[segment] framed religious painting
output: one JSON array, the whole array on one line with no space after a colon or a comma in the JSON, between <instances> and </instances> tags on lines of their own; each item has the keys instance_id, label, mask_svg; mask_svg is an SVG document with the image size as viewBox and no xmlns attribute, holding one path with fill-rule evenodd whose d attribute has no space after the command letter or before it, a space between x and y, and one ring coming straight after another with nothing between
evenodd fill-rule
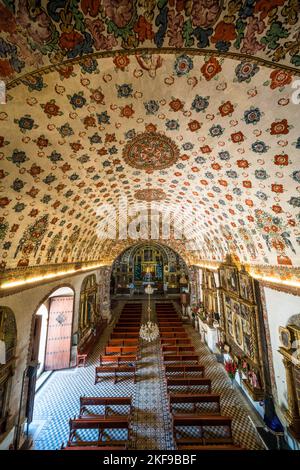
<instances>
[{"instance_id":1,"label":"framed religious painting","mask_svg":"<svg viewBox=\"0 0 300 470\"><path fill-rule=\"evenodd\" d=\"M227 290L228 290L238 295L238 277L236 268L231 266L225 268L226 276L226 282Z\"/></svg>"},{"instance_id":2,"label":"framed religious painting","mask_svg":"<svg viewBox=\"0 0 300 470\"><path fill-rule=\"evenodd\" d=\"M242 272L240 273L239 274L240 296L245 300L250 302L254 302L254 291L253 280L246 272Z\"/></svg>"},{"instance_id":3,"label":"framed religious painting","mask_svg":"<svg viewBox=\"0 0 300 470\"><path fill-rule=\"evenodd\" d=\"M282 347L287 350L290 350L292 346L291 341L291 335L290 330L284 327L280 326L279 329L279 336L281 344Z\"/></svg>"}]
</instances>

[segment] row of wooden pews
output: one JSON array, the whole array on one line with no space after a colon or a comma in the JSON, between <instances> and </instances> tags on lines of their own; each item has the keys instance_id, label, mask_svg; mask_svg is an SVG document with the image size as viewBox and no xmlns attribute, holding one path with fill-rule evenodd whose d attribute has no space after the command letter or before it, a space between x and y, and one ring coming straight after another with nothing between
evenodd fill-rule
<instances>
[{"instance_id":1,"label":"row of wooden pews","mask_svg":"<svg viewBox=\"0 0 300 470\"><path fill-rule=\"evenodd\" d=\"M178 450L244 450L239 446L234 444L232 432L232 418L221 414L220 395L213 393L211 380L205 374L205 365L201 364L201 361L184 328L183 324L172 303L156 303L157 320L160 330L161 350L163 357L168 392L170 412L172 416L173 436Z\"/></svg>"},{"instance_id":2,"label":"row of wooden pews","mask_svg":"<svg viewBox=\"0 0 300 470\"><path fill-rule=\"evenodd\" d=\"M132 397L111 397L95 396L93 397L80 397L79 411L78 416L69 420L69 438L66 446L61 448L65 450L127 450L130 439L132 410ZM128 378L131 374L135 383L136 379L137 361L139 357L139 331L142 313L142 304L131 304L127 303L124 307L105 348L99 359L99 365L95 369L95 384L102 380L113 378L115 384L121 376ZM112 430L125 430L125 439L117 440L112 438L104 440L104 436ZM126 410L123 414L111 414L115 406Z\"/></svg>"}]
</instances>

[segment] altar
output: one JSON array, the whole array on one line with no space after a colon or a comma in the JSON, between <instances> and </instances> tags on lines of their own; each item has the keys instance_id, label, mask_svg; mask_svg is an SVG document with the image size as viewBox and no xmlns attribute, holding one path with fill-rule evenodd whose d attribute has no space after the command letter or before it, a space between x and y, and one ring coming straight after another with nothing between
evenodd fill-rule
<instances>
[{"instance_id":1,"label":"altar","mask_svg":"<svg viewBox=\"0 0 300 470\"><path fill-rule=\"evenodd\" d=\"M209 325L205 322L203 322L198 316L195 326L198 331L199 331L202 341L204 341L212 352L214 353L218 353L219 352L216 345L218 342L218 333L217 328L214 327Z\"/></svg>"}]
</instances>

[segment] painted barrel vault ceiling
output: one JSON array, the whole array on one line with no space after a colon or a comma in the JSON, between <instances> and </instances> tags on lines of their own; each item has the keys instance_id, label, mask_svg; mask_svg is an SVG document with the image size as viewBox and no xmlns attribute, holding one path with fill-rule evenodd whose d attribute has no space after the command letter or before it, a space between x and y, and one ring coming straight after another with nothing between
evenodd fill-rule
<instances>
[{"instance_id":1,"label":"painted barrel vault ceiling","mask_svg":"<svg viewBox=\"0 0 300 470\"><path fill-rule=\"evenodd\" d=\"M59 1L0 1L0 75L7 85L7 103L0 106L0 219L1 269L80 261L98 260L110 263L132 240L102 240L97 237L97 211L104 203L118 207L119 198L126 195L129 205L157 200L161 208L182 204L197 217L198 251L188 251L186 241L170 239L163 242L176 250L191 264L201 260L222 261L227 253L234 253L243 262L254 265L299 267L300 237L300 165L300 105L292 103L293 83L298 78L300 61L299 2L290 0L254 0L224 2L216 0L181 1Z\"/></svg>"}]
</instances>

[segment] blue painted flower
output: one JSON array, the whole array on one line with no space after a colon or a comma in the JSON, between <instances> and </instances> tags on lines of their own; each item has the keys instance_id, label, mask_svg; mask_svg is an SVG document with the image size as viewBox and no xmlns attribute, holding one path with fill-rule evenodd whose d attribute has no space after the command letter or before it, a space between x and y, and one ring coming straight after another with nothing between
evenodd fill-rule
<instances>
[{"instance_id":1,"label":"blue painted flower","mask_svg":"<svg viewBox=\"0 0 300 470\"><path fill-rule=\"evenodd\" d=\"M14 212L18 212L18 213L23 211L26 207L27 206L23 203L18 203L12 208L16 211Z\"/></svg>"},{"instance_id":2,"label":"blue painted flower","mask_svg":"<svg viewBox=\"0 0 300 470\"><path fill-rule=\"evenodd\" d=\"M213 125L209 130L210 135L213 137L217 137L223 134L224 130L225 129L220 126L222 125Z\"/></svg>"},{"instance_id":3,"label":"blue painted flower","mask_svg":"<svg viewBox=\"0 0 300 470\"><path fill-rule=\"evenodd\" d=\"M174 65L174 69L177 76L180 77L185 75L189 73L193 68L193 62L191 58L185 54L183 54L177 58Z\"/></svg>"},{"instance_id":4,"label":"blue painted flower","mask_svg":"<svg viewBox=\"0 0 300 470\"><path fill-rule=\"evenodd\" d=\"M217 202L221 205L226 205L226 202L223 200L221 199ZM223 213L222 215L224 215Z\"/></svg>"},{"instance_id":5,"label":"blue painted flower","mask_svg":"<svg viewBox=\"0 0 300 470\"><path fill-rule=\"evenodd\" d=\"M159 105L157 101L155 100L150 100L146 102L144 102L144 106L146 110L146 114L150 114L152 115L156 114L159 109Z\"/></svg>"},{"instance_id":6,"label":"blue painted flower","mask_svg":"<svg viewBox=\"0 0 300 470\"><path fill-rule=\"evenodd\" d=\"M287 202L294 207L300 207L300 197L291 197L289 201Z\"/></svg>"},{"instance_id":7,"label":"blue painted flower","mask_svg":"<svg viewBox=\"0 0 300 470\"><path fill-rule=\"evenodd\" d=\"M214 177L213 173L209 172L206 172L205 174L206 178L210 179L214 179Z\"/></svg>"},{"instance_id":8,"label":"blue painted flower","mask_svg":"<svg viewBox=\"0 0 300 470\"><path fill-rule=\"evenodd\" d=\"M178 130L179 128L179 122L177 120L171 119L173 120L167 120L165 126L166 124L167 129L172 130Z\"/></svg>"},{"instance_id":9,"label":"blue painted flower","mask_svg":"<svg viewBox=\"0 0 300 470\"><path fill-rule=\"evenodd\" d=\"M262 115L260 110L259 109L259 108L250 107L250 109L245 111L244 114L244 119L247 125L248 124L256 124L260 121L261 115Z\"/></svg>"},{"instance_id":10,"label":"blue painted flower","mask_svg":"<svg viewBox=\"0 0 300 470\"><path fill-rule=\"evenodd\" d=\"M74 93L72 96L68 95L68 96L70 103L74 109L81 108L85 105L86 101L86 99L83 95L83 92L78 92L80 93Z\"/></svg>"},{"instance_id":11,"label":"blue painted flower","mask_svg":"<svg viewBox=\"0 0 300 470\"><path fill-rule=\"evenodd\" d=\"M260 170L255 170L255 176L257 179L264 180L268 178L269 178L269 176L266 171L267 170L262 169L258 169Z\"/></svg>"},{"instance_id":12,"label":"blue painted flower","mask_svg":"<svg viewBox=\"0 0 300 470\"><path fill-rule=\"evenodd\" d=\"M234 188L233 191L234 194L240 196L242 194L242 190L239 188Z\"/></svg>"},{"instance_id":13,"label":"blue painted flower","mask_svg":"<svg viewBox=\"0 0 300 470\"><path fill-rule=\"evenodd\" d=\"M132 97L132 95L133 89L131 84L124 84L120 85L116 85L117 90L117 94L118 98L125 98Z\"/></svg>"},{"instance_id":14,"label":"blue painted flower","mask_svg":"<svg viewBox=\"0 0 300 470\"><path fill-rule=\"evenodd\" d=\"M185 165L182 163L178 163L176 166L177 168L181 170L185 168Z\"/></svg>"},{"instance_id":15,"label":"blue painted flower","mask_svg":"<svg viewBox=\"0 0 300 470\"><path fill-rule=\"evenodd\" d=\"M94 59L89 57L87 58L81 62L80 63L82 73L88 73L90 74L96 71L98 67L98 62ZM97 72L99 72L98 70Z\"/></svg>"},{"instance_id":16,"label":"blue painted flower","mask_svg":"<svg viewBox=\"0 0 300 470\"><path fill-rule=\"evenodd\" d=\"M183 144L182 147L185 151L186 151L190 150L194 148L194 146L191 142L187 142Z\"/></svg>"},{"instance_id":17,"label":"blue painted flower","mask_svg":"<svg viewBox=\"0 0 300 470\"><path fill-rule=\"evenodd\" d=\"M50 174L46 176L43 180L44 183L49 185L50 184L56 180L57 179L54 175L50 173Z\"/></svg>"},{"instance_id":18,"label":"blue painted flower","mask_svg":"<svg viewBox=\"0 0 300 470\"><path fill-rule=\"evenodd\" d=\"M40 91L47 85L44 85L42 76L37 75L35 76L30 76L30 78L26 79L22 79L22 83L27 86L28 86L28 91Z\"/></svg>"},{"instance_id":19,"label":"blue painted flower","mask_svg":"<svg viewBox=\"0 0 300 470\"><path fill-rule=\"evenodd\" d=\"M96 133L94 133L90 138L89 136L90 143L93 144L102 143L102 139L101 136L100 136Z\"/></svg>"},{"instance_id":20,"label":"blue painted flower","mask_svg":"<svg viewBox=\"0 0 300 470\"><path fill-rule=\"evenodd\" d=\"M107 112L108 111L105 111L101 113L100 114L96 113L99 125L100 124L109 124L110 122L110 117Z\"/></svg>"},{"instance_id":21,"label":"blue painted flower","mask_svg":"<svg viewBox=\"0 0 300 470\"><path fill-rule=\"evenodd\" d=\"M134 129L130 129L132 130L128 130L125 134L124 133L125 139L129 140L134 138L136 135L136 133Z\"/></svg>"},{"instance_id":22,"label":"blue painted flower","mask_svg":"<svg viewBox=\"0 0 300 470\"><path fill-rule=\"evenodd\" d=\"M224 161L226 161L230 159L231 157L228 151L222 151L218 153L220 159Z\"/></svg>"},{"instance_id":23,"label":"blue painted flower","mask_svg":"<svg viewBox=\"0 0 300 470\"><path fill-rule=\"evenodd\" d=\"M71 197L74 193L72 190L69 190L63 195L67 198Z\"/></svg>"},{"instance_id":24,"label":"blue painted flower","mask_svg":"<svg viewBox=\"0 0 300 470\"><path fill-rule=\"evenodd\" d=\"M191 108L195 110L196 112L205 111L209 104L209 97L204 97L197 95L196 95L192 103Z\"/></svg>"},{"instance_id":25,"label":"blue painted flower","mask_svg":"<svg viewBox=\"0 0 300 470\"><path fill-rule=\"evenodd\" d=\"M244 212L244 207L240 204L236 204L236 206L235 206L237 210L241 211L239 212Z\"/></svg>"},{"instance_id":26,"label":"blue painted flower","mask_svg":"<svg viewBox=\"0 0 300 470\"><path fill-rule=\"evenodd\" d=\"M75 173L74 173L70 175L69 178L71 181L75 181L79 179L80 179L79 175Z\"/></svg>"},{"instance_id":27,"label":"blue painted flower","mask_svg":"<svg viewBox=\"0 0 300 470\"><path fill-rule=\"evenodd\" d=\"M28 115L26 115L22 117L18 120L16 118L15 121L19 126L19 127L23 132L34 129L32 128L34 127L38 127L34 125L34 119L33 119Z\"/></svg>"},{"instance_id":28,"label":"blue painted flower","mask_svg":"<svg viewBox=\"0 0 300 470\"><path fill-rule=\"evenodd\" d=\"M293 172L291 176L296 182L300 183L300 170L297 170L293 171Z\"/></svg>"},{"instance_id":29,"label":"blue painted flower","mask_svg":"<svg viewBox=\"0 0 300 470\"><path fill-rule=\"evenodd\" d=\"M111 166L111 164L108 160L104 160L106 161L103 161L102 165L104 166L102 167L107 167Z\"/></svg>"},{"instance_id":30,"label":"blue painted flower","mask_svg":"<svg viewBox=\"0 0 300 470\"><path fill-rule=\"evenodd\" d=\"M253 143L252 142L251 149L256 153L264 153L268 151L269 147L262 141L261 141L258 140Z\"/></svg>"},{"instance_id":31,"label":"blue painted flower","mask_svg":"<svg viewBox=\"0 0 300 470\"><path fill-rule=\"evenodd\" d=\"M221 192L221 189L219 187L213 186L212 188L214 192L219 193Z\"/></svg>"},{"instance_id":32,"label":"blue painted flower","mask_svg":"<svg viewBox=\"0 0 300 470\"><path fill-rule=\"evenodd\" d=\"M56 163L58 161L62 161L63 159L60 153L59 153L55 151L54 151L46 158L49 158L52 163Z\"/></svg>"},{"instance_id":33,"label":"blue painted flower","mask_svg":"<svg viewBox=\"0 0 300 470\"><path fill-rule=\"evenodd\" d=\"M25 153L24 151L20 151L15 149L12 154L11 157L7 157L7 160L11 161L13 163L18 167L20 167L20 163L21 164L28 160L28 158Z\"/></svg>"},{"instance_id":34,"label":"blue painted flower","mask_svg":"<svg viewBox=\"0 0 300 470\"><path fill-rule=\"evenodd\" d=\"M298 149L300 149L300 137L298 137L297 141L292 144Z\"/></svg>"},{"instance_id":35,"label":"blue painted flower","mask_svg":"<svg viewBox=\"0 0 300 470\"><path fill-rule=\"evenodd\" d=\"M200 164L204 164L206 161L206 159L204 157L200 156L199 156L195 158L196 163Z\"/></svg>"},{"instance_id":36,"label":"blue painted flower","mask_svg":"<svg viewBox=\"0 0 300 470\"><path fill-rule=\"evenodd\" d=\"M108 151L110 155L113 155L118 153L118 148L117 150L116 146L113 146L109 148Z\"/></svg>"},{"instance_id":37,"label":"blue painted flower","mask_svg":"<svg viewBox=\"0 0 300 470\"><path fill-rule=\"evenodd\" d=\"M265 193L261 191L257 191L255 195L261 200L267 200L268 198L268 197Z\"/></svg>"},{"instance_id":38,"label":"blue painted flower","mask_svg":"<svg viewBox=\"0 0 300 470\"><path fill-rule=\"evenodd\" d=\"M18 178L16 178L13 182L11 186L11 188L17 192L20 192L21 188L22 190L23 188L26 183L25 183L21 180Z\"/></svg>"},{"instance_id":39,"label":"blue painted flower","mask_svg":"<svg viewBox=\"0 0 300 470\"><path fill-rule=\"evenodd\" d=\"M235 72L238 82L242 82L245 81L250 82L252 77L259 71L259 67L255 64L250 62L244 61L237 65Z\"/></svg>"},{"instance_id":40,"label":"blue painted flower","mask_svg":"<svg viewBox=\"0 0 300 470\"><path fill-rule=\"evenodd\" d=\"M121 172L125 169L124 168L122 165L120 165L116 167L116 171Z\"/></svg>"},{"instance_id":41,"label":"blue painted flower","mask_svg":"<svg viewBox=\"0 0 300 470\"><path fill-rule=\"evenodd\" d=\"M50 195L44 195L42 199L41 200L42 203L47 204L52 200L50 199L52 199Z\"/></svg>"},{"instance_id":42,"label":"blue painted flower","mask_svg":"<svg viewBox=\"0 0 300 470\"><path fill-rule=\"evenodd\" d=\"M230 178L236 178L238 177L237 172L233 170L228 170L230 171L226 171L227 176Z\"/></svg>"},{"instance_id":43,"label":"blue painted flower","mask_svg":"<svg viewBox=\"0 0 300 470\"><path fill-rule=\"evenodd\" d=\"M58 130L59 132L62 137L66 137L70 136L74 134L74 132L69 123L67 123L58 128Z\"/></svg>"},{"instance_id":44,"label":"blue painted flower","mask_svg":"<svg viewBox=\"0 0 300 470\"><path fill-rule=\"evenodd\" d=\"M12 243L10 242L5 242L3 245L3 249L5 250L9 250L11 246Z\"/></svg>"}]
</instances>

